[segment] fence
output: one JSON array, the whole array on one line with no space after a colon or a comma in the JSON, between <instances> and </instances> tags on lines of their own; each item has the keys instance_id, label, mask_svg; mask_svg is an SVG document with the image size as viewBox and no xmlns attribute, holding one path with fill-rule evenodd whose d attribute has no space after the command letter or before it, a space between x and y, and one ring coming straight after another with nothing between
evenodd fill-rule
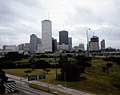
<instances>
[{"instance_id":1,"label":"fence","mask_svg":"<svg viewBox=\"0 0 120 95\"><path fill-rule=\"evenodd\" d=\"M16 88L16 84L15 81L10 81L8 82L3 84L5 87L5 94L10 93L11 93L15 92Z\"/></svg>"}]
</instances>

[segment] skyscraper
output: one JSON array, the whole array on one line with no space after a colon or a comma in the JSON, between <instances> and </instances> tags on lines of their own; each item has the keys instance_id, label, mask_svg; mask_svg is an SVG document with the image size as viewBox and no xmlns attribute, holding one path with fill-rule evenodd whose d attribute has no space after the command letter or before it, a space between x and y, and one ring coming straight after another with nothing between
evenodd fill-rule
<instances>
[{"instance_id":1,"label":"skyscraper","mask_svg":"<svg viewBox=\"0 0 120 95\"><path fill-rule=\"evenodd\" d=\"M60 31L59 32L59 45L66 44L64 45L68 45L68 31L64 30Z\"/></svg>"},{"instance_id":2,"label":"skyscraper","mask_svg":"<svg viewBox=\"0 0 120 95\"><path fill-rule=\"evenodd\" d=\"M43 48L44 52L52 52L52 25L50 20L43 20L42 23L42 40Z\"/></svg>"},{"instance_id":3,"label":"skyscraper","mask_svg":"<svg viewBox=\"0 0 120 95\"><path fill-rule=\"evenodd\" d=\"M91 39L90 44L90 49L91 51L95 51L99 50L99 38L97 36L93 36Z\"/></svg>"},{"instance_id":4,"label":"skyscraper","mask_svg":"<svg viewBox=\"0 0 120 95\"><path fill-rule=\"evenodd\" d=\"M35 34L31 34L33 35L30 35L30 51L31 53L35 53L37 49L37 45L38 39L36 35Z\"/></svg>"},{"instance_id":5,"label":"skyscraper","mask_svg":"<svg viewBox=\"0 0 120 95\"><path fill-rule=\"evenodd\" d=\"M52 38L52 52L55 52L57 49L57 39Z\"/></svg>"},{"instance_id":6,"label":"skyscraper","mask_svg":"<svg viewBox=\"0 0 120 95\"><path fill-rule=\"evenodd\" d=\"M105 41L104 38L101 42L101 50L105 50Z\"/></svg>"},{"instance_id":7,"label":"skyscraper","mask_svg":"<svg viewBox=\"0 0 120 95\"><path fill-rule=\"evenodd\" d=\"M68 37L68 38L69 50L73 49L72 48L72 37Z\"/></svg>"}]
</instances>

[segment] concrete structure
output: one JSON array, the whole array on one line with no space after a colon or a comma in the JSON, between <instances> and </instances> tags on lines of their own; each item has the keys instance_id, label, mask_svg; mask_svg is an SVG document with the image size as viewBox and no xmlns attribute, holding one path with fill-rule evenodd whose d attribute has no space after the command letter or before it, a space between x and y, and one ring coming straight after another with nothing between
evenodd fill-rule
<instances>
[{"instance_id":1,"label":"concrete structure","mask_svg":"<svg viewBox=\"0 0 120 95\"><path fill-rule=\"evenodd\" d=\"M69 50L72 50L72 37L68 37L68 38Z\"/></svg>"},{"instance_id":2,"label":"concrete structure","mask_svg":"<svg viewBox=\"0 0 120 95\"><path fill-rule=\"evenodd\" d=\"M84 44L80 43L82 44L79 44L79 46L80 50L84 51L85 49L84 48Z\"/></svg>"},{"instance_id":3,"label":"concrete structure","mask_svg":"<svg viewBox=\"0 0 120 95\"><path fill-rule=\"evenodd\" d=\"M43 50L46 52L52 52L52 25L50 20L43 20L42 23L42 38Z\"/></svg>"},{"instance_id":4,"label":"concrete structure","mask_svg":"<svg viewBox=\"0 0 120 95\"><path fill-rule=\"evenodd\" d=\"M69 51L69 45L61 44L63 45L57 45L57 50L60 51Z\"/></svg>"},{"instance_id":5,"label":"concrete structure","mask_svg":"<svg viewBox=\"0 0 120 95\"><path fill-rule=\"evenodd\" d=\"M18 45L19 53L24 53L25 55L29 54L30 48L30 43L25 43Z\"/></svg>"},{"instance_id":6,"label":"concrete structure","mask_svg":"<svg viewBox=\"0 0 120 95\"><path fill-rule=\"evenodd\" d=\"M30 43L25 43L18 45L19 51L29 51L30 47Z\"/></svg>"},{"instance_id":7,"label":"concrete structure","mask_svg":"<svg viewBox=\"0 0 120 95\"><path fill-rule=\"evenodd\" d=\"M104 38L101 42L101 50L105 50L105 41Z\"/></svg>"},{"instance_id":8,"label":"concrete structure","mask_svg":"<svg viewBox=\"0 0 120 95\"><path fill-rule=\"evenodd\" d=\"M18 47L15 45L4 45L3 47L3 51L7 53L7 52L11 52L18 51Z\"/></svg>"},{"instance_id":9,"label":"concrete structure","mask_svg":"<svg viewBox=\"0 0 120 95\"><path fill-rule=\"evenodd\" d=\"M30 35L30 53L35 53L37 49L37 40L38 42L37 37L35 34L31 34L33 35Z\"/></svg>"},{"instance_id":10,"label":"concrete structure","mask_svg":"<svg viewBox=\"0 0 120 95\"><path fill-rule=\"evenodd\" d=\"M64 30L60 31L59 32L59 45L66 44L64 45L68 45L68 31Z\"/></svg>"},{"instance_id":11,"label":"concrete structure","mask_svg":"<svg viewBox=\"0 0 120 95\"><path fill-rule=\"evenodd\" d=\"M99 50L99 38L97 36L93 36L90 41L90 45L89 43L90 47L90 51L95 51Z\"/></svg>"},{"instance_id":12,"label":"concrete structure","mask_svg":"<svg viewBox=\"0 0 120 95\"><path fill-rule=\"evenodd\" d=\"M40 38L38 38L35 34L31 34L33 35L30 35L30 53L36 53L36 52L38 49L38 43L40 47L41 44L42 46L42 42Z\"/></svg>"}]
</instances>

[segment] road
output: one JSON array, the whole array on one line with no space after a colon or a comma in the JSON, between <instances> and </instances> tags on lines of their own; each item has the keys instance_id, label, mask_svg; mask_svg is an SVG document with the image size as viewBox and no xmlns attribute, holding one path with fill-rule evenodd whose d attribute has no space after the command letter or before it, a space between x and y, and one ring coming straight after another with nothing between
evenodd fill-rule
<instances>
[{"instance_id":1,"label":"road","mask_svg":"<svg viewBox=\"0 0 120 95\"><path fill-rule=\"evenodd\" d=\"M37 84L35 85L46 87L50 87L48 88L56 90L67 93L71 95L96 95L94 94L93 94L81 91L75 90L70 88L64 87L60 85L58 86L46 83L37 81L28 81L28 79L16 76L8 74L6 74L7 76L8 77L13 79L16 80L17 84L19 81L19 85L22 85L20 84L24 85L30 83ZM44 94L45 92L42 94L41 90L39 93L41 92L41 94L33 94L35 95L51 95L47 93L45 94ZM35 92L38 92L40 90L36 90L34 89ZM33 89L29 87L29 88L24 87L27 89ZM33 95L32 93L31 95ZM20 82L20 80L21 80L21 81ZM29 93L29 95L30 95L30 94Z\"/></svg>"},{"instance_id":2,"label":"road","mask_svg":"<svg viewBox=\"0 0 120 95\"><path fill-rule=\"evenodd\" d=\"M14 80L16 83L16 88L19 92L19 95L54 95L49 93L48 93L35 89L32 88L28 86L28 84L27 79L21 77L17 77L12 75L5 74L9 77L9 80Z\"/></svg>"}]
</instances>

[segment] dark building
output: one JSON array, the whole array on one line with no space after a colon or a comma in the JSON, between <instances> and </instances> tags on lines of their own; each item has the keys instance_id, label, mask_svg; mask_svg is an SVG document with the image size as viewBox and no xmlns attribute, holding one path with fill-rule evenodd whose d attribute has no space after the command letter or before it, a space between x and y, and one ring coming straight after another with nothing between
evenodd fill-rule
<instances>
[{"instance_id":1,"label":"dark building","mask_svg":"<svg viewBox=\"0 0 120 95\"><path fill-rule=\"evenodd\" d=\"M68 45L68 31L64 30L60 31L59 32L59 45L66 44L64 45Z\"/></svg>"},{"instance_id":2,"label":"dark building","mask_svg":"<svg viewBox=\"0 0 120 95\"><path fill-rule=\"evenodd\" d=\"M104 38L101 42L101 50L105 50L105 41Z\"/></svg>"},{"instance_id":3,"label":"dark building","mask_svg":"<svg viewBox=\"0 0 120 95\"><path fill-rule=\"evenodd\" d=\"M57 39L52 38L52 52L55 52L57 49Z\"/></svg>"}]
</instances>

